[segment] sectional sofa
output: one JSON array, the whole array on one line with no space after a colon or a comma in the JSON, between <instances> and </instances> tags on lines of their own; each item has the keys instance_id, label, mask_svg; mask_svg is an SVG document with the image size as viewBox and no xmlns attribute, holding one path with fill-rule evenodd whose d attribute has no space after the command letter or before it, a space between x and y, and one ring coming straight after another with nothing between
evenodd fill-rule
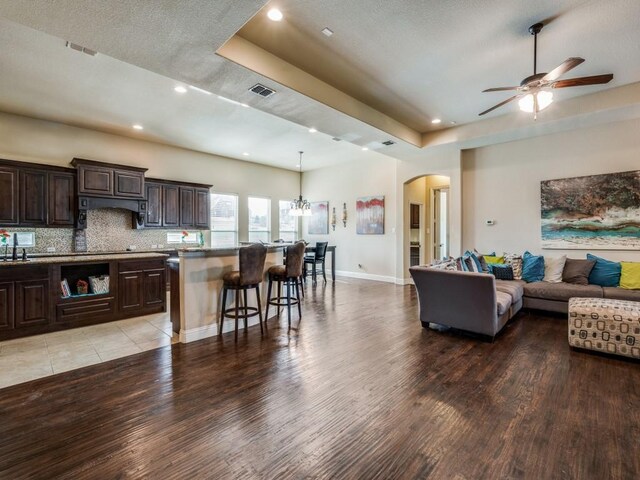
<instances>
[{"instance_id":1,"label":"sectional sofa","mask_svg":"<svg viewBox=\"0 0 640 480\"><path fill-rule=\"evenodd\" d=\"M409 269L417 291L420 307L420 320L425 329L431 323L445 326L481 335L493 339L510 319L522 308L536 309L554 312L564 313L568 312L568 300L573 297L605 298L640 301L640 290L630 290L614 287L601 287L597 285L583 285L564 283L533 282L527 283L521 280L496 280L494 276L486 273L434 269L427 266L414 266Z\"/></svg>"}]
</instances>

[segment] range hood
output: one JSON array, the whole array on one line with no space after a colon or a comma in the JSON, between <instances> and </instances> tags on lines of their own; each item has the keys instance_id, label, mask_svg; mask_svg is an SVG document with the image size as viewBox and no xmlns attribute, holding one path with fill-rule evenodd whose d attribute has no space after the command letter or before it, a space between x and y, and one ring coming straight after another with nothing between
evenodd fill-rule
<instances>
[{"instance_id":1,"label":"range hood","mask_svg":"<svg viewBox=\"0 0 640 480\"><path fill-rule=\"evenodd\" d=\"M111 208L124 209L133 212L134 224L142 225L148 206L145 196L145 179L144 175L147 169L143 168L107 163L84 159L74 158L72 164L77 170L78 213L77 228L82 229L86 228L87 216L86 211L96 209Z\"/></svg>"}]
</instances>

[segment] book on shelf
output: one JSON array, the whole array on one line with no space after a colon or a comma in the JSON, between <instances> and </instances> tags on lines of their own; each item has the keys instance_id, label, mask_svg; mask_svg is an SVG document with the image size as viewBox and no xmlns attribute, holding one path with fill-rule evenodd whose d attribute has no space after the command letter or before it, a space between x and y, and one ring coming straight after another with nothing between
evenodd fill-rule
<instances>
[{"instance_id":1,"label":"book on shelf","mask_svg":"<svg viewBox=\"0 0 640 480\"><path fill-rule=\"evenodd\" d=\"M63 279L61 282L61 290L62 296L66 298L71 296L71 293L69 285L67 279Z\"/></svg>"}]
</instances>

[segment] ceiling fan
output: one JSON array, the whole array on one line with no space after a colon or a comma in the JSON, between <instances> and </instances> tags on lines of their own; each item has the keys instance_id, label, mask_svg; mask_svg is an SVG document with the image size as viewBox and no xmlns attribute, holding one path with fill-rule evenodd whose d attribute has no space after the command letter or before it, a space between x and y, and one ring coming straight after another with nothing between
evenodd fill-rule
<instances>
[{"instance_id":1,"label":"ceiling fan","mask_svg":"<svg viewBox=\"0 0 640 480\"><path fill-rule=\"evenodd\" d=\"M480 117L518 98L520 110L534 114L534 119L537 118L537 113L550 105L553 100L552 89L601 84L605 84L612 80L614 74L607 74L559 80L560 77L585 61L582 57L570 57L560 65L548 73L537 73L537 36L543 28L543 23L536 23L529 28L529 32L534 36L534 74L522 80L519 86L501 87L487 89L482 92L509 91L513 90L519 93L480 113Z\"/></svg>"}]
</instances>

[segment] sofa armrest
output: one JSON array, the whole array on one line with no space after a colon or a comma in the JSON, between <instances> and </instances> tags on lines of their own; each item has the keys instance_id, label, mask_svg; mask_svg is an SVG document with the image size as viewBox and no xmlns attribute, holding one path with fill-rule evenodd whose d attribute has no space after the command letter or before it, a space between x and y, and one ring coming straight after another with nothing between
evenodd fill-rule
<instances>
[{"instance_id":1,"label":"sofa armrest","mask_svg":"<svg viewBox=\"0 0 640 480\"><path fill-rule=\"evenodd\" d=\"M492 275L470 272L449 271L417 266L410 268L418 296L420 307L420 320L424 323L435 323L463 330L490 336L495 336L500 329L497 312L495 279Z\"/></svg>"}]
</instances>

